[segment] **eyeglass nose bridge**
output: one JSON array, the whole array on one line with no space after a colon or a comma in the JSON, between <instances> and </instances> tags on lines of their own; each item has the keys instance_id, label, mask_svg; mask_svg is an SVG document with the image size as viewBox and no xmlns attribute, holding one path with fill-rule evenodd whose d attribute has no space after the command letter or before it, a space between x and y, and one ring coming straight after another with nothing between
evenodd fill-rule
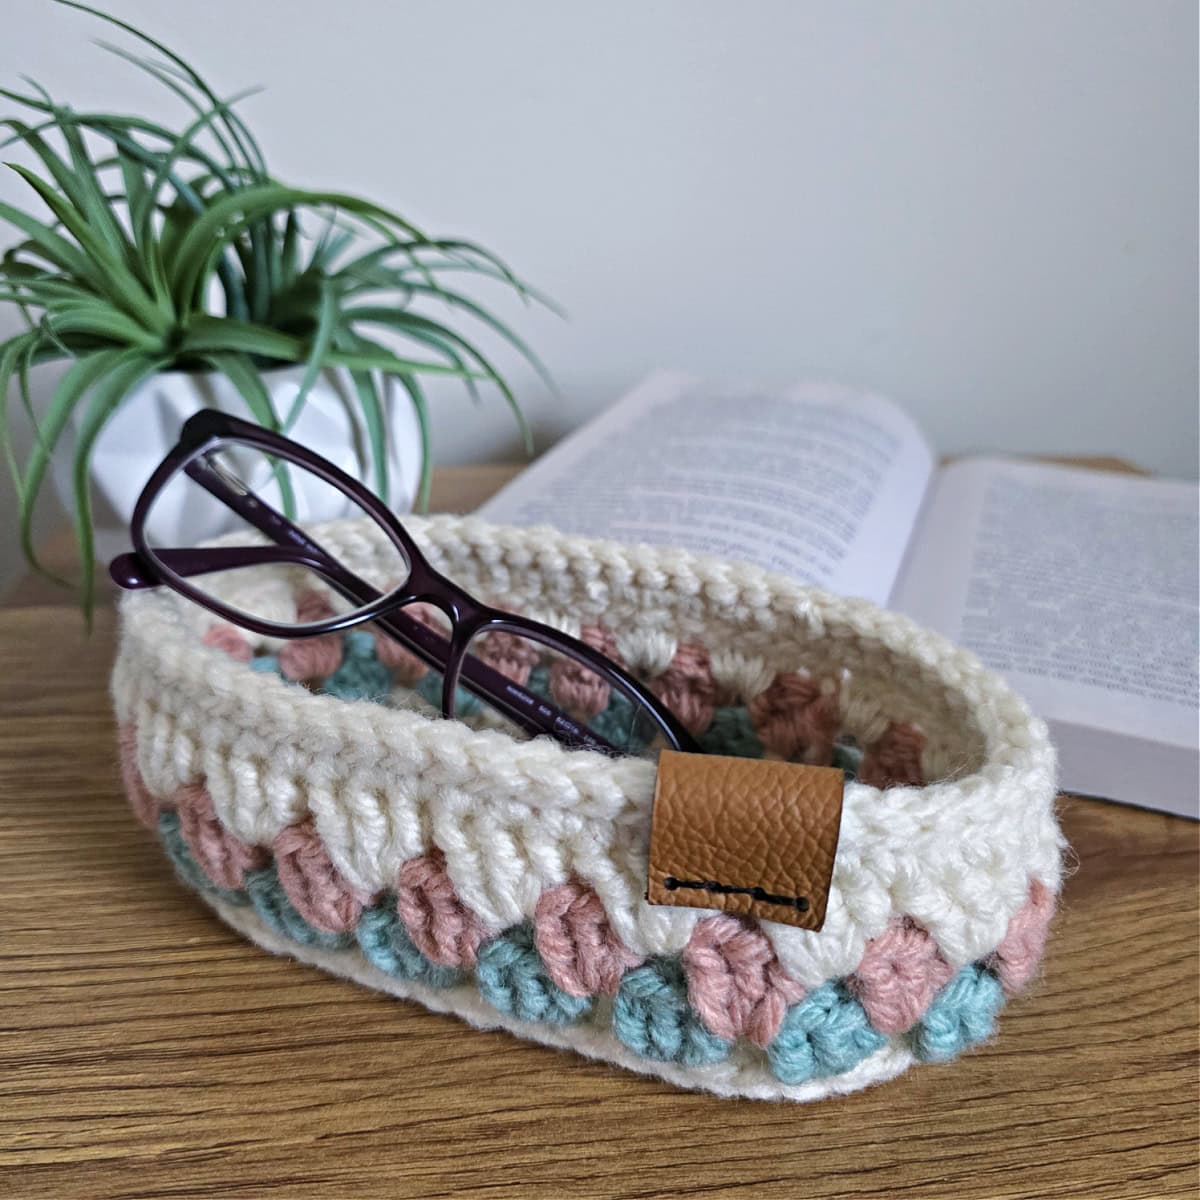
<instances>
[{"instance_id":1,"label":"eyeglass nose bridge","mask_svg":"<svg viewBox=\"0 0 1200 1200\"><path fill-rule=\"evenodd\" d=\"M415 558L411 561L409 577L405 586L405 603L425 603L434 606L450 620L452 634L462 625L476 619L483 610L482 606L464 589L427 564L424 560Z\"/></svg>"}]
</instances>

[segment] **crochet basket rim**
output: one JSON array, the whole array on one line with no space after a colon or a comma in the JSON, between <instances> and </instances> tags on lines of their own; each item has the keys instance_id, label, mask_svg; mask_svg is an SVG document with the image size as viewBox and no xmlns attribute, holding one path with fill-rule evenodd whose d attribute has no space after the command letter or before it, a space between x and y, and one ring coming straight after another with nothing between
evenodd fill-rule
<instances>
[{"instance_id":1,"label":"crochet basket rim","mask_svg":"<svg viewBox=\"0 0 1200 1200\"><path fill-rule=\"evenodd\" d=\"M438 516L405 520L437 561L437 547L456 535L472 547L483 548L523 540L556 547L567 565L584 557L614 563L639 550L642 561L659 560L665 586L686 575L688 592L704 592L712 604L735 609L742 594L770 596L772 610L808 621L815 640L858 634L873 640L879 653L895 655L898 665L934 671L961 696L962 712L977 726L984 743L984 761L968 773L919 786L888 788L889 811L897 815L908 805L934 802L943 809L982 789L1004 782L1026 782L1034 791L1045 786L1048 753L1053 774L1053 753L1045 726L1001 677L987 670L974 655L901 614L885 610L864 599L842 597L750 565L677 550L576 537L542 526L519 528L491 524L475 517ZM655 764L639 759L614 759L594 751L571 750L546 737L523 742L494 729L475 729L408 710L378 707L348 716L343 699L292 688L276 676L249 676L243 664L194 641L196 623L211 619L185 600L163 589L122 595L119 605L122 643L135 642L159 657L164 681L178 679L190 655L203 656L211 689L233 703L247 696L247 681L254 680L254 707L261 703L271 718L288 715L287 725L336 730L338 740L386 742L390 736L435 733L443 757L504 751L511 756L513 773L532 782L555 770L570 772L575 765L621 792L643 795L654 780ZM878 797L880 789L852 780L846 786L848 803L865 794ZM561 806L539 789L526 802ZM329 528L359 522L331 522Z\"/></svg>"}]
</instances>

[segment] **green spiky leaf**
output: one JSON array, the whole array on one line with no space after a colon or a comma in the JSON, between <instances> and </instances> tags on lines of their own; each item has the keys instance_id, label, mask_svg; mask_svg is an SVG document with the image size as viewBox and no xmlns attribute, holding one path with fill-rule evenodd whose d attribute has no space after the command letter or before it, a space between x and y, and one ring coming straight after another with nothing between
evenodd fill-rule
<instances>
[{"instance_id":1,"label":"green spiky leaf","mask_svg":"<svg viewBox=\"0 0 1200 1200\"><path fill-rule=\"evenodd\" d=\"M434 373L458 379L474 397L493 387L512 409L528 442L529 433L511 384L457 318L495 335L548 382L547 369L523 340L462 286L446 287L442 275L512 288L525 301L547 302L493 253L464 239L430 236L390 207L335 190L292 187L274 178L239 106L248 91L226 100L178 53L133 26L78 0L56 2L100 19L140 45L105 47L155 80L184 112L181 120L72 109L29 80L27 90L0 87L0 96L19 111L1 119L15 170L29 188L34 210L0 202L0 221L17 235L0 257L0 304L13 304L25 328L0 346L0 442L14 479L22 549L37 568L32 519L50 464L71 422L77 447L71 467L85 611L91 611L94 565L88 478L93 450L111 415L149 374L159 370L214 370L228 376L254 420L271 429L291 429L324 372L341 369L349 377L370 454L370 482L385 499L389 491L386 389L397 382L416 413L424 453L418 503L429 501L431 418L419 377ZM286 414L277 412L264 373L284 366L301 367L300 387ZM34 444L22 463L9 440L9 405L19 398L35 430ZM33 402L38 367L57 360L67 367L39 414ZM280 465L278 476L290 512L288 472Z\"/></svg>"}]
</instances>

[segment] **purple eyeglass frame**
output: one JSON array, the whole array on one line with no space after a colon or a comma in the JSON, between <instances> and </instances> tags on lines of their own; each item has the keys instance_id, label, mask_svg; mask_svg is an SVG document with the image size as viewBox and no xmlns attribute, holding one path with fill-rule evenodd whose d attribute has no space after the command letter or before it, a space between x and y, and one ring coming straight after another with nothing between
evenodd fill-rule
<instances>
[{"instance_id":1,"label":"purple eyeglass frame","mask_svg":"<svg viewBox=\"0 0 1200 1200\"><path fill-rule=\"evenodd\" d=\"M165 586L233 624L266 636L289 638L316 636L371 622L443 675L442 714L454 717L456 689L461 685L533 735L548 734L571 748L590 749L617 756L621 752L600 735L466 651L472 639L484 630L522 635L585 665L608 683L637 701L672 748L697 754L699 747L674 714L637 679L587 644L539 622L483 604L432 567L397 518L377 496L332 463L288 438L217 410L202 409L184 422L178 442L149 478L135 505L130 528L134 552L118 556L109 567L111 579L123 590ZM361 579L282 514L203 459L226 442L252 446L273 457L298 465L344 493L379 524L409 564L408 578L395 591L383 594ZM357 607L354 611L301 625L289 625L252 617L230 607L188 582L192 576L244 567L275 564L305 566ZM265 546L153 549L146 539L145 520L164 485L181 470L276 543ZM417 601L433 604L449 618L452 628L449 640L401 610Z\"/></svg>"}]
</instances>

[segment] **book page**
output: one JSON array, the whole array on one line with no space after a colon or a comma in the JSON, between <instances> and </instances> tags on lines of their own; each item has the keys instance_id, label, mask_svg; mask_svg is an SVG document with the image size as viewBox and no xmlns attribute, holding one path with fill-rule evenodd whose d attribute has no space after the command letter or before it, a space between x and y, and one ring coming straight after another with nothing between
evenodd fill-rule
<instances>
[{"instance_id":1,"label":"book page","mask_svg":"<svg viewBox=\"0 0 1200 1200\"><path fill-rule=\"evenodd\" d=\"M892 597L892 606L954 639L1004 675L1042 717L1134 738L1196 748L1200 701L1200 613L1198 492L1196 485L1044 464L971 458L944 468L935 479L927 508Z\"/></svg>"},{"instance_id":2,"label":"book page","mask_svg":"<svg viewBox=\"0 0 1200 1200\"><path fill-rule=\"evenodd\" d=\"M671 546L753 563L827 589L883 602L890 592L933 472L932 452L912 420L888 399L827 385L804 384L775 394L748 388L716 388L679 375L658 373L546 454L478 511L488 520L521 525L547 523L570 533Z\"/></svg>"}]
</instances>

